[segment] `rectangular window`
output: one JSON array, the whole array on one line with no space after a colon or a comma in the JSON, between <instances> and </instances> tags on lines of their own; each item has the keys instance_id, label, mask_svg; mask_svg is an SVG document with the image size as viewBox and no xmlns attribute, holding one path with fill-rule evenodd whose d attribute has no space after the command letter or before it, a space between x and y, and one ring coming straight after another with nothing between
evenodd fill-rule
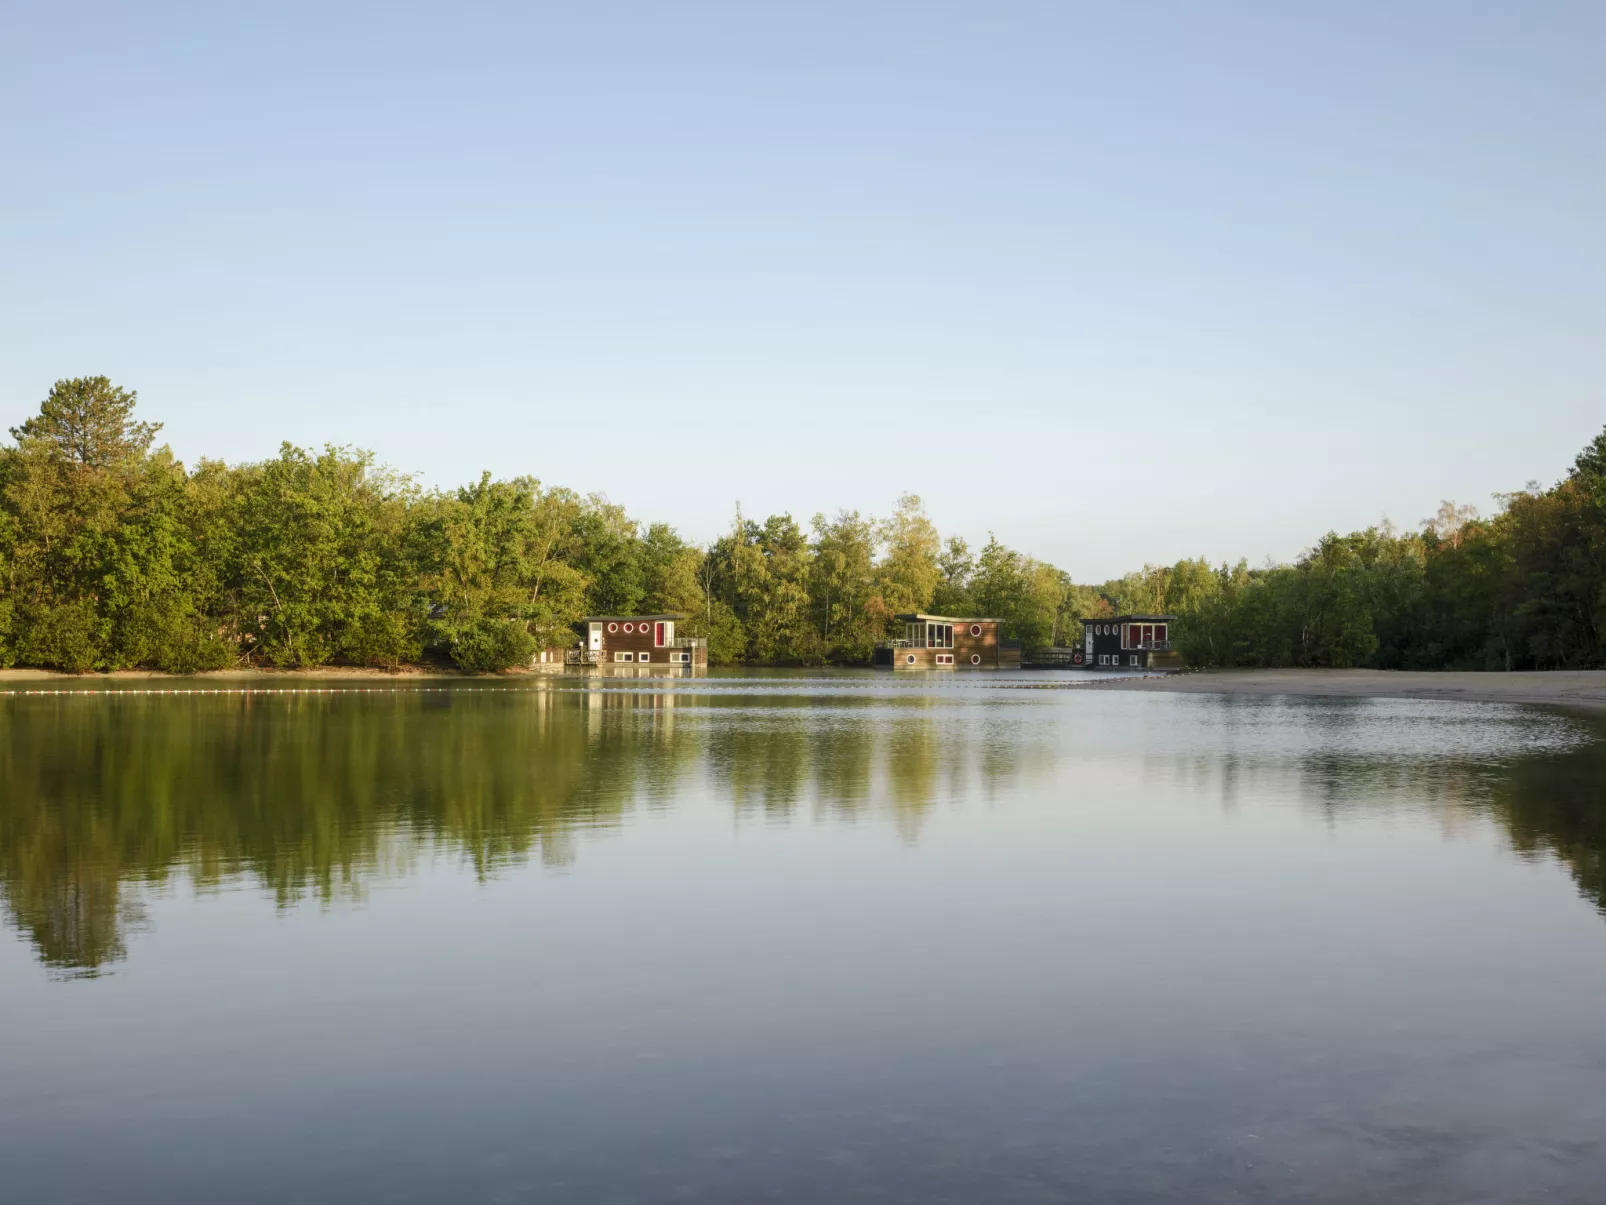
<instances>
[{"instance_id":1,"label":"rectangular window","mask_svg":"<svg viewBox=\"0 0 1606 1205\"><path fill-rule=\"evenodd\" d=\"M637 661L644 663L651 661L651 655L648 651L643 651L638 654Z\"/></svg>"},{"instance_id":2,"label":"rectangular window","mask_svg":"<svg viewBox=\"0 0 1606 1205\"><path fill-rule=\"evenodd\" d=\"M615 652L614 659L616 663L623 662L633 662L633 654L630 652Z\"/></svg>"},{"instance_id":3,"label":"rectangular window","mask_svg":"<svg viewBox=\"0 0 1606 1205\"><path fill-rule=\"evenodd\" d=\"M927 623L926 628L926 648L953 648L953 625L945 624Z\"/></svg>"},{"instance_id":4,"label":"rectangular window","mask_svg":"<svg viewBox=\"0 0 1606 1205\"><path fill-rule=\"evenodd\" d=\"M954 665L954 655L950 653L949 654L937 653L934 658L936 664L943 665Z\"/></svg>"},{"instance_id":5,"label":"rectangular window","mask_svg":"<svg viewBox=\"0 0 1606 1205\"><path fill-rule=\"evenodd\" d=\"M1129 664L1134 667L1139 666L1140 657L1136 654L1132 654L1129 658Z\"/></svg>"},{"instance_id":6,"label":"rectangular window","mask_svg":"<svg viewBox=\"0 0 1606 1205\"><path fill-rule=\"evenodd\" d=\"M1158 642L1164 642L1168 640L1168 625L1164 624L1156 624L1154 630L1154 639Z\"/></svg>"}]
</instances>

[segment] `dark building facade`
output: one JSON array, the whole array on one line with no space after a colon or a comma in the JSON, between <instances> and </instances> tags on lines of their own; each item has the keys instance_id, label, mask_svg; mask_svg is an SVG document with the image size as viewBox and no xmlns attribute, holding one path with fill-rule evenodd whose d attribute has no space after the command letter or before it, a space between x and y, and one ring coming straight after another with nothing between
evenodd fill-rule
<instances>
[{"instance_id":1,"label":"dark building facade","mask_svg":"<svg viewBox=\"0 0 1606 1205\"><path fill-rule=\"evenodd\" d=\"M1087 617L1083 619L1083 665L1088 668L1170 668L1181 662L1172 650L1170 631L1175 616L1131 614L1111 617Z\"/></svg>"}]
</instances>

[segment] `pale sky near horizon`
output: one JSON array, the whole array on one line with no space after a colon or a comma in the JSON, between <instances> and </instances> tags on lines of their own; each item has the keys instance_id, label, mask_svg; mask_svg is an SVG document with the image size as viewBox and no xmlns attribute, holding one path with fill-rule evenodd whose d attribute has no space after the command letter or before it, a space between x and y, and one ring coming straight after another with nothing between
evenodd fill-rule
<instances>
[{"instance_id":1,"label":"pale sky near horizon","mask_svg":"<svg viewBox=\"0 0 1606 1205\"><path fill-rule=\"evenodd\" d=\"M523 473L611 498L700 542L723 530L738 500L746 513L890 510L900 492L919 492L944 534L1000 538L1090 581L1185 556L1289 560L1326 530L1419 522L1445 497L1490 509L1490 494L1557 479L1606 419L1606 3L947 4L233 5L7 3L0 21L0 429L22 421L57 378L102 373L133 389L181 458L262 459L287 440L358 444L434 486Z\"/></svg>"}]
</instances>

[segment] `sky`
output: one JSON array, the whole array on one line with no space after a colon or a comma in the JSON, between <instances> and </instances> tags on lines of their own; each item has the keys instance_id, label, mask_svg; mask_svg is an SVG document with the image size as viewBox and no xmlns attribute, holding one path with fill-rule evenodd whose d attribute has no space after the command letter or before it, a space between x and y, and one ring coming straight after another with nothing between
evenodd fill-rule
<instances>
[{"instance_id":1,"label":"sky","mask_svg":"<svg viewBox=\"0 0 1606 1205\"><path fill-rule=\"evenodd\" d=\"M1493 510L1492 494L1559 478L1606 418L1606 6L1598 3L706 4L40 4L0 1L0 428L22 421L58 378L102 373L132 390L180 458L266 459L281 443L358 445L432 487L521 473L608 498L703 542L743 514L890 513L901 493L919 493L943 534L1000 539L1092 581L1187 556L1290 560L1327 530L1421 522L1446 498Z\"/></svg>"}]
</instances>

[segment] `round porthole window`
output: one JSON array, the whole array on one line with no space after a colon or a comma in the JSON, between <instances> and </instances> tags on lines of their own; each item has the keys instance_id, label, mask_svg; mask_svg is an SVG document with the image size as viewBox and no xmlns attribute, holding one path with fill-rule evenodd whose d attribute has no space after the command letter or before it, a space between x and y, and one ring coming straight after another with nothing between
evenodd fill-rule
<instances>
[{"instance_id":1,"label":"round porthole window","mask_svg":"<svg viewBox=\"0 0 1606 1205\"><path fill-rule=\"evenodd\" d=\"M979 637L982 633L982 628L980 624L972 624L970 630L971 637Z\"/></svg>"},{"instance_id":2,"label":"round porthole window","mask_svg":"<svg viewBox=\"0 0 1606 1205\"><path fill-rule=\"evenodd\" d=\"M908 654L906 658L906 664L913 665L916 661L916 656L913 654Z\"/></svg>"},{"instance_id":3,"label":"round porthole window","mask_svg":"<svg viewBox=\"0 0 1606 1205\"><path fill-rule=\"evenodd\" d=\"M610 633L614 633L618 631L618 623L608 623L608 630Z\"/></svg>"},{"instance_id":4,"label":"round porthole window","mask_svg":"<svg viewBox=\"0 0 1606 1205\"><path fill-rule=\"evenodd\" d=\"M626 634L633 632L633 624L628 622L623 625L623 630Z\"/></svg>"},{"instance_id":5,"label":"round porthole window","mask_svg":"<svg viewBox=\"0 0 1606 1205\"><path fill-rule=\"evenodd\" d=\"M980 665L981 661L980 655L972 653L970 660L973 665Z\"/></svg>"}]
</instances>

